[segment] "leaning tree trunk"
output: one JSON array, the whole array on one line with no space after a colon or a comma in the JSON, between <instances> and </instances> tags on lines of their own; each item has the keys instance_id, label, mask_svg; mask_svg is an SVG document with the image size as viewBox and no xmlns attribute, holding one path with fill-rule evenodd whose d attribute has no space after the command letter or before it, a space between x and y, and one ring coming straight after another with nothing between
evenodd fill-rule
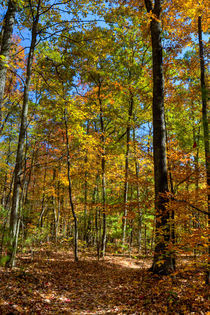
<instances>
[{"instance_id":1,"label":"leaning tree trunk","mask_svg":"<svg viewBox=\"0 0 210 315\"><path fill-rule=\"evenodd\" d=\"M161 10L161 0L155 0L154 3L150 0L145 0L146 9L148 13L152 12L150 27L152 43L153 74L153 137L154 165L155 187L155 197L156 223L155 248L152 269L153 272L159 274L167 274L174 270L174 265L171 252L169 251L168 247L170 240L170 223L169 225L170 214L167 208L168 198L167 199L168 185L167 173L166 150L166 136L164 110L164 88L163 65L162 50L160 18Z\"/></svg>"},{"instance_id":2,"label":"leaning tree trunk","mask_svg":"<svg viewBox=\"0 0 210 315\"><path fill-rule=\"evenodd\" d=\"M15 1L9 0L8 4L8 8L3 22L2 33L2 39L0 45L1 46L0 51L0 121L2 121L2 110L6 80L7 70L7 64L9 56L12 39L13 28L14 26L15 20L16 6L14 2Z\"/></svg>"},{"instance_id":3,"label":"leaning tree trunk","mask_svg":"<svg viewBox=\"0 0 210 315\"><path fill-rule=\"evenodd\" d=\"M66 138L66 142L67 160L67 164L68 170L67 168L68 174L68 180L69 186L68 184L69 198L70 204L74 221L74 258L77 263L78 259L78 227L77 218L73 201L72 194L72 189L70 171L70 150L69 143L68 130L67 111L65 108L64 114L65 126Z\"/></svg>"},{"instance_id":4,"label":"leaning tree trunk","mask_svg":"<svg viewBox=\"0 0 210 315\"><path fill-rule=\"evenodd\" d=\"M15 259L17 247L17 243L19 231L19 205L20 197L21 179L21 175L23 167L24 147L27 126L27 122L29 94L29 89L31 80L32 70L32 65L33 61L37 35L37 31L40 14L39 12L40 8L41 0L39 0L37 7L37 12L35 17L33 21L32 30L32 36L30 48L28 57L27 64L26 78L24 88L23 104L21 117L21 121L16 159L14 174L14 182L12 204L10 218L10 239L8 248L7 252L8 260L6 264L7 267L13 267L15 263Z\"/></svg>"},{"instance_id":5,"label":"leaning tree trunk","mask_svg":"<svg viewBox=\"0 0 210 315\"><path fill-rule=\"evenodd\" d=\"M207 183L208 205L208 226L210 226L210 196L209 192L210 182L210 174L209 153L209 146L208 125L208 121L207 100L207 90L205 82L205 70L204 57L204 53L202 37L202 19L200 15L198 18L198 28L199 44L200 66L200 73L201 71L200 78L201 85L202 103L202 117L203 123L204 137L205 157L206 167ZM206 277L206 283L208 284L210 280L210 273L208 269ZM210 247L208 248L209 254L210 257Z\"/></svg>"}]
</instances>

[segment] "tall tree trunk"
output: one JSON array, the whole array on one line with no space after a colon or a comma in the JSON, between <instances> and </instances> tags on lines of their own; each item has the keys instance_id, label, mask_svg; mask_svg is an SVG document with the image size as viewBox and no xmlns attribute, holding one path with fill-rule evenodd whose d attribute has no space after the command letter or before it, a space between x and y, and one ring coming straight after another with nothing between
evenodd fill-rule
<instances>
[{"instance_id":1,"label":"tall tree trunk","mask_svg":"<svg viewBox=\"0 0 210 315\"><path fill-rule=\"evenodd\" d=\"M100 210L98 210L98 206L96 206L95 209L95 234L96 248L98 261L100 258L100 249L101 231L101 225ZM99 172L96 177L96 181L95 186L93 191L92 204L94 205L97 203L99 203L99 188L98 190Z\"/></svg>"},{"instance_id":2,"label":"tall tree trunk","mask_svg":"<svg viewBox=\"0 0 210 315\"><path fill-rule=\"evenodd\" d=\"M83 227L84 229L83 234L84 232L83 236L84 234L83 238L87 245L88 243L87 227L87 191L88 187L87 182L87 170L85 173L84 193L84 227ZM86 159L85 159L86 161L88 160Z\"/></svg>"},{"instance_id":3,"label":"tall tree trunk","mask_svg":"<svg viewBox=\"0 0 210 315\"><path fill-rule=\"evenodd\" d=\"M144 252L146 258L147 255L147 227L145 223L144 230Z\"/></svg>"},{"instance_id":4,"label":"tall tree trunk","mask_svg":"<svg viewBox=\"0 0 210 315\"><path fill-rule=\"evenodd\" d=\"M160 18L161 10L161 0L155 0L154 3L150 0L145 0L147 12L153 14L150 25L152 44L153 74L153 136L154 165L155 185L155 198L156 220L155 250L152 268L151 268L154 273L161 274L167 274L174 270L174 266L171 252L167 249L170 241L170 227L169 223L170 215L167 207L168 199L166 195L168 191L167 166L166 157L166 136L164 110L164 88L163 65L162 50Z\"/></svg>"},{"instance_id":5,"label":"tall tree trunk","mask_svg":"<svg viewBox=\"0 0 210 315\"><path fill-rule=\"evenodd\" d=\"M21 183L21 191L19 204L19 208L22 210L23 210L24 204L24 198L27 187L27 174L26 170L27 168L27 164L28 146L27 133L26 131L25 144L24 162L23 170L22 171L23 175ZM23 214L23 211L19 211L19 216L21 221L22 231L22 248L23 246L23 241L24 235L26 230L24 229L25 225Z\"/></svg>"},{"instance_id":6,"label":"tall tree trunk","mask_svg":"<svg viewBox=\"0 0 210 315\"><path fill-rule=\"evenodd\" d=\"M74 221L74 257L75 261L78 261L78 227L77 218L73 201L72 194L72 189L70 171L70 150L69 143L68 128L67 111L65 108L64 114L65 126L66 138L66 142L67 160L67 164L68 170L67 172L68 176L68 180L69 186L68 184L69 198L70 204L73 217Z\"/></svg>"},{"instance_id":7,"label":"tall tree trunk","mask_svg":"<svg viewBox=\"0 0 210 315\"><path fill-rule=\"evenodd\" d=\"M130 230L131 228L130 232L129 247L129 257L131 257L132 249L133 239L134 229L133 218L130 222Z\"/></svg>"},{"instance_id":8,"label":"tall tree trunk","mask_svg":"<svg viewBox=\"0 0 210 315\"><path fill-rule=\"evenodd\" d=\"M55 242L56 244L57 242L57 227L56 229L58 219L58 215L56 209L56 199L54 195L55 194L52 194L51 199L51 203L53 215L53 224L52 222L53 226L52 233L52 238ZM53 172L52 185L54 188L56 193L56 185L55 181L56 177L56 169L53 169Z\"/></svg>"},{"instance_id":9,"label":"tall tree trunk","mask_svg":"<svg viewBox=\"0 0 210 315\"><path fill-rule=\"evenodd\" d=\"M199 162L199 149L200 131L200 127L199 127L197 136L196 133L195 128L193 128L193 143L196 144L196 154L194 158L194 162L195 178L195 203L199 198ZM193 221L193 227L195 228L199 228L199 212L196 212L195 214L195 218Z\"/></svg>"},{"instance_id":10,"label":"tall tree trunk","mask_svg":"<svg viewBox=\"0 0 210 315\"><path fill-rule=\"evenodd\" d=\"M19 224L19 205L20 197L21 179L21 175L23 167L24 145L26 133L27 125L28 106L29 96L29 91L31 79L32 71L32 65L33 61L37 35L37 31L40 14L40 10L41 0L39 0L37 6L37 10L36 15L33 20L32 29L32 36L30 48L27 63L26 78L24 88L23 104L22 108L21 121L16 159L14 174L14 182L12 204L10 218L10 240L7 252L8 260L6 266L13 267L15 263L15 258L16 254L19 229L18 230Z\"/></svg>"},{"instance_id":11,"label":"tall tree trunk","mask_svg":"<svg viewBox=\"0 0 210 315\"><path fill-rule=\"evenodd\" d=\"M14 27L16 10L16 6L14 2L15 1L9 0L8 2L8 6L6 14L3 22L2 33L2 39L0 45L0 97L0 123L2 120L2 109L4 97L4 93L6 81L7 69L7 64L9 56L12 39L13 27Z\"/></svg>"},{"instance_id":12,"label":"tall tree trunk","mask_svg":"<svg viewBox=\"0 0 210 315\"><path fill-rule=\"evenodd\" d=\"M200 80L201 84L202 102L202 117L203 123L204 137L205 157L206 167L207 183L208 205L208 226L210 226L210 195L209 191L210 183L210 174L209 153L209 143L208 126L208 122L207 101L207 90L205 82L205 72L204 53L202 37L202 18L200 15L198 18L198 28L199 44L200 66ZM208 284L210 280L210 272L208 269L206 277L206 283ZM210 245L208 249L209 256L210 257ZM209 257L209 262L208 266L208 268L210 263L210 259Z\"/></svg>"},{"instance_id":13,"label":"tall tree trunk","mask_svg":"<svg viewBox=\"0 0 210 315\"><path fill-rule=\"evenodd\" d=\"M29 171L27 182L25 193L24 199L24 203L27 203L28 201L28 195L30 183L31 181L32 173L34 166L34 160L37 159L37 150L36 148L37 142L35 142L32 152L31 162L30 166Z\"/></svg>"},{"instance_id":14,"label":"tall tree trunk","mask_svg":"<svg viewBox=\"0 0 210 315\"><path fill-rule=\"evenodd\" d=\"M60 182L60 180L58 180L57 187L58 194L57 201L58 206L57 207L58 211L57 209L57 212L56 220L55 233L56 238L55 241L57 245L59 230L60 220L61 204L60 187L61 189L60 185L61 187ZM61 171L61 167L59 164L59 172Z\"/></svg>"},{"instance_id":15,"label":"tall tree trunk","mask_svg":"<svg viewBox=\"0 0 210 315\"><path fill-rule=\"evenodd\" d=\"M102 225L103 229L102 236L102 245L101 243L102 257L106 256L105 255L106 245L106 204L105 206L106 200L106 189L105 172L105 158L103 155L102 160L102 206L103 204L102 213L103 221Z\"/></svg>"},{"instance_id":16,"label":"tall tree trunk","mask_svg":"<svg viewBox=\"0 0 210 315\"><path fill-rule=\"evenodd\" d=\"M130 138L131 124L131 120L133 113L133 96L131 92L130 91L130 96L128 114L128 119L126 131L126 144L125 163L125 173L124 192L124 210L122 223L122 244L124 247L126 234L127 214L127 210L128 194L128 178L129 164L129 160L130 142Z\"/></svg>"},{"instance_id":17,"label":"tall tree trunk","mask_svg":"<svg viewBox=\"0 0 210 315\"><path fill-rule=\"evenodd\" d=\"M175 245L176 237L175 232L176 234L175 225L175 212L173 208L171 211L170 209L170 225L171 241L173 245L174 247ZM174 187L172 173L172 164L168 156L167 158L168 167L169 183L170 191L172 195L173 197L174 195ZM175 251L176 250L172 249L172 254L171 252L173 263L174 270L176 268ZM166 127L166 139L167 149L169 152L170 148L170 143L168 138L167 125Z\"/></svg>"},{"instance_id":18,"label":"tall tree trunk","mask_svg":"<svg viewBox=\"0 0 210 315\"><path fill-rule=\"evenodd\" d=\"M175 228L175 212L173 208L170 212L170 221L171 239L172 244L175 246L176 239ZM170 162L168 159L168 169L169 173L170 189L171 194L174 195L174 187L173 183L172 172ZM175 252L174 248L171 253L172 257L173 264L174 270L176 267Z\"/></svg>"},{"instance_id":19,"label":"tall tree trunk","mask_svg":"<svg viewBox=\"0 0 210 315\"><path fill-rule=\"evenodd\" d=\"M136 178L137 200L138 218L138 252L140 255L141 248L142 230L142 211L140 203L140 195L139 178L139 168L137 156L136 146L136 142L135 129L133 129L133 135L134 149L135 167L136 174Z\"/></svg>"},{"instance_id":20,"label":"tall tree trunk","mask_svg":"<svg viewBox=\"0 0 210 315\"><path fill-rule=\"evenodd\" d=\"M1 204L4 209L5 207L6 197L7 187L8 173L6 173L4 177L4 181L2 193ZM6 163L7 167L9 164L11 152L11 138L9 137L10 138L9 141L8 153L7 154Z\"/></svg>"},{"instance_id":21,"label":"tall tree trunk","mask_svg":"<svg viewBox=\"0 0 210 315\"><path fill-rule=\"evenodd\" d=\"M102 233L101 250L101 254L103 258L105 256L106 244L106 187L105 168L105 153L106 155L105 148L105 131L104 124L103 109L102 102L100 92L101 94L101 81L99 81L98 90L98 99L100 107L100 121L101 133L102 153L101 165L102 187L102 216L103 220L102 225Z\"/></svg>"},{"instance_id":22,"label":"tall tree trunk","mask_svg":"<svg viewBox=\"0 0 210 315\"><path fill-rule=\"evenodd\" d=\"M199 159L199 137L200 129L199 127L199 132L197 137L196 138L195 126L193 129L193 142L195 146L196 144L196 154L194 158L194 163L195 181L195 197L194 195L195 203L199 200L199 163L198 165ZM199 212L196 212L193 217L192 221L193 229L198 229L199 227ZM196 261L196 257L198 252L198 248L197 244L196 244L193 250L194 254L194 258Z\"/></svg>"},{"instance_id":23,"label":"tall tree trunk","mask_svg":"<svg viewBox=\"0 0 210 315\"><path fill-rule=\"evenodd\" d=\"M87 205L88 189L88 185L87 176L88 178L87 168L85 171L85 175L84 192L84 233L83 231L84 238L83 236L84 242L85 240L87 245L88 243L87 226ZM86 151L85 160L85 168L87 167L88 157L87 158L87 153ZM89 133L89 121L87 121L87 136Z\"/></svg>"},{"instance_id":24,"label":"tall tree trunk","mask_svg":"<svg viewBox=\"0 0 210 315\"><path fill-rule=\"evenodd\" d=\"M46 185L47 168L47 163L45 164L44 175L43 183L42 194L41 209L40 218L39 216L38 226L43 227L43 216L46 208L45 201Z\"/></svg>"}]
</instances>

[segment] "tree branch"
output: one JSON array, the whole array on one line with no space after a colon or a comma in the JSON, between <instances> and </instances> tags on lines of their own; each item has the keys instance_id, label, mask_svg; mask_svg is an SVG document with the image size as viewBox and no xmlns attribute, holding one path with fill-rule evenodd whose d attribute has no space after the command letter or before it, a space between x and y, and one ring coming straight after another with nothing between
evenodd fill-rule
<instances>
[{"instance_id":1,"label":"tree branch","mask_svg":"<svg viewBox=\"0 0 210 315\"><path fill-rule=\"evenodd\" d=\"M188 202L189 201L183 200L179 200L173 197L171 199L174 201L182 203L184 203L189 206L193 209L197 210L197 211L207 215L209 215L208 211L202 210Z\"/></svg>"}]
</instances>

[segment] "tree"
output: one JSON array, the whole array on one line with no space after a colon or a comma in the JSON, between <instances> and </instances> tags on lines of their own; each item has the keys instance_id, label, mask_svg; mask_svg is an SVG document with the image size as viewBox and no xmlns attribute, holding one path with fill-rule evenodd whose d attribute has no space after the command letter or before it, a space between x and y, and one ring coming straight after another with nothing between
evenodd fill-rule
<instances>
[{"instance_id":1,"label":"tree","mask_svg":"<svg viewBox=\"0 0 210 315\"><path fill-rule=\"evenodd\" d=\"M6 14L4 19L3 24L1 35L2 37L0 43L0 122L2 119L2 109L4 97L4 92L5 88L7 71L8 61L10 50L12 40L13 26L14 28L16 9L16 5L15 1L11 0L8 1L8 6Z\"/></svg>"},{"instance_id":2,"label":"tree","mask_svg":"<svg viewBox=\"0 0 210 315\"><path fill-rule=\"evenodd\" d=\"M32 72L32 66L37 38L38 25L40 16L41 0L38 0L35 14L33 17L32 30L31 28L32 35L29 53L28 55L26 75L24 90L23 103L21 117L21 123L19 133L18 146L17 150L15 167L14 174L14 182L12 204L10 218L10 239L7 254L8 255L7 266L13 267L15 263L15 259L17 247L19 231L20 222L19 213L20 191L21 187L21 175L23 167L24 145L27 127L27 120L29 100L29 92L31 80Z\"/></svg>"},{"instance_id":3,"label":"tree","mask_svg":"<svg viewBox=\"0 0 210 315\"><path fill-rule=\"evenodd\" d=\"M161 274L167 274L174 270L174 261L171 253L168 247L170 243L170 231L169 218L170 220L169 210L167 207L168 199L167 195L168 191L167 164L166 157L166 138L164 104L164 87L163 64L161 34L161 24L160 20L161 12L161 0L155 0L154 5L151 0L145 0L145 4L147 11L150 15L151 19L150 26L152 45L153 73L153 103L152 107L153 113L153 141L154 163L155 189L156 226L155 243L156 241L153 264L151 269L154 273Z\"/></svg>"},{"instance_id":4,"label":"tree","mask_svg":"<svg viewBox=\"0 0 210 315\"><path fill-rule=\"evenodd\" d=\"M202 107L202 113L203 129L204 137L205 159L206 169L207 185L208 207L208 225L210 225L210 194L209 190L210 184L210 174L209 153L209 142L208 121L207 100L207 90L205 80L205 72L204 53L202 37L202 18L200 15L198 18L198 28L199 46L200 68L200 81L201 85ZM208 270L207 273L206 279L206 283L208 284L210 280L210 270ZM210 257L210 244L208 248L209 254ZM208 266L209 268L209 263Z\"/></svg>"},{"instance_id":5,"label":"tree","mask_svg":"<svg viewBox=\"0 0 210 315\"><path fill-rule=\"evenodd\" d=\"M198 33L197 17L202 13L192 6L191 0L179 5L178 1L133 0L106 4L100 1L65 1L53 2L49 0L17 1L23 5L22 13L17 11L17 26L10 50L4 97L3 111L11 114L7 120L5 114L1 128L4 132L0 144L1 187L0 192L1 207L0 211L1 221L0 236L3 255L8 225L7 211L11 210L10 228L11 236L8 252L10 266L17 246L19 224L21 224L20 236L23 242L38 240L37 234L45 240L59 244L60 240L69 247L73 244L75 257L77 261L77 238L79 243L78 254L85 246L97 248L98 259L111 249L122 252L122 233L125 252L138 244L139 254L155 250L152 271L159 274L167 274L175 269L174 256L186 247L191 253L197 248L196 256L205 253L207 229L206 215L205 152L200 132L202 119L200 92L198 46L192 34ZM17 35L21 30L32 36L31 49L22 46L31 44L22 40ZM202 25L205 32L205 15L202 14ZM89 12L94 13L94 21L89 20ZM156 218L156 245L154 248L155 222ZM166 150L166 123L168 146ZM36 6L40 4L39 14ZM152 146L152 127L154 132Z\"/></svg>"},{"instance_id":6,"label":"tree","mask_svg":"<svg viewBox=\"0 0 210 315\"><path fill-rule=\"evenodd\" d=\"M78 261L78 227L77 218L76 214L72 197L72 189L70 171L70 154L69 143L68 128L67 111L65 108L64 113L65 127L66 139L66 143L67 159L68 177L68 184L69 196L70 204L74 221L74 257L75 261Z\"/></svg>"}]
</instances>

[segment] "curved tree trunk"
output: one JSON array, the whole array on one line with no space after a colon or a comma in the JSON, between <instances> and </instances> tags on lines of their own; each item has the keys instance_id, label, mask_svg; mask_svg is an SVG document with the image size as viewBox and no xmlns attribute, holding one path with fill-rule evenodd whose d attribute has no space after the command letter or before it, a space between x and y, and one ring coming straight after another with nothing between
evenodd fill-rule
<instances>
[{"instance_id":1,"label":"curved tree trunk","mask_svg":"<svg viewBox=\"0 0 210 315\"><path fill-rule=\"evenodd\" d=\"M161 274L167 274L174 270L174 261L171 252L167 249L170 241L170 223L169 225L170 214L167 205L168 199L167 197L168 187L166 153L166 135L164 111L164 86L163 65L162 50L160 18L161 10L161 0L155 0L154 3L150 0L145 0L146 8L148 12L152 12L153 16L151 19L150 27L152 43L153 74L153 137L154 163L155 185L155 198L156 220L155 249L152 270L154 273Z\"/></svg>"}]
</instances>

